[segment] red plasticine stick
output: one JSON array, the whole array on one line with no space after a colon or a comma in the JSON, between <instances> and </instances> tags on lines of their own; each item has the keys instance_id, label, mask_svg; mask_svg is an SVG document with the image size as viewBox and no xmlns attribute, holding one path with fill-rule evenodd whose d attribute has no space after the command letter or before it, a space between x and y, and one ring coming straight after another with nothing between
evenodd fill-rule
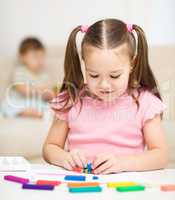
<instances>
[{"instance_id":1,"label":"red plasticine stick","mask_svg":"<svg viewBox=\"0 0 175 200\"><path fill-rule=\"evenodd\" d=\"M61 181L57 181L45 180L39 180L35 183L38 185L50 185L57 186L61 184Z\"/></svg>"},{"instance_id":2,"label":"red plasticine stick","mask_svg":"<svg viewBox=\"0 0 175 200\"><path fill-rule=\"evenodd\" d=\"M162 191L175 191L175 184L171 184L167 185L161 185L160 188Z\"/></svg>"},{"instance_id":3,"label":"red plasticine stick","mask_svg":"<svg viewBox=\"0 0 175 200\"><path fill-rule=\"evenodd\" d=\"M74 173L75 172L79 172L79 173L83 172L83 169L79 167L77 167L73 168Z\"/></svg>"}]
</instances>

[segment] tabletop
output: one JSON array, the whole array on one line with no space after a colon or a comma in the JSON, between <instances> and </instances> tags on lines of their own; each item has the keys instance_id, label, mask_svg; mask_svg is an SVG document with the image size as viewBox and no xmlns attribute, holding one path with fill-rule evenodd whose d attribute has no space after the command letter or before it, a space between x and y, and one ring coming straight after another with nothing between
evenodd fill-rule
<instances>
[{"instance_id":1,"label":"tabletop","mask_svg":"<svg viewBox=\"0 0 175 200\"><path fill-rule=\"evenodd\" d=\"M102 188L102 192L96 193L69 193L67 186L65 182L58 186L52 191L30 190L24 190L20 184L4 180L4 175L14 175L26 178L28 178L33 182L39 179L56 180L64 181L64 175L71 174L72 173L55 166L47 165L31 164L31 170L24 172L0 172L0 200L19 200L23 199L28 200L36 200L40 199L45 200L56 200L60 199L69 200L92 200L107 200L107 199L111 200L116 199L120 200L127 199L139 199L146 200L154 198L161 200L165 199L168 200L175 200L175 191L171 192L164 192L160 190L160 185L169 184L175 184L175 169L168 169L158 170L143 172L126 172L117 174L107 175L99 175L99 181ZM144 191L130 192L118 192L114 189L108 188L105 183L110 182L117 182L119 181L134 181L146 186L146 188ZM91 180L92 176L87 174L87 180Z\"/></svg>"}]
</instances>

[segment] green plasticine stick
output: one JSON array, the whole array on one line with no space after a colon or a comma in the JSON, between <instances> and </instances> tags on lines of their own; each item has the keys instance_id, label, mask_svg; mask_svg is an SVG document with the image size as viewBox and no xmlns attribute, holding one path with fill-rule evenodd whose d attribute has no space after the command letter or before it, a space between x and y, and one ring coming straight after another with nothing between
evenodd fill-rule
<instances>
[{"instance_id":1,"label":"green plasticine stick","mask_svg":"<svg viewBox=\"0 0 175 200\"><path fill-rule=\"evenodd\" d=\"M135 185L137 186L128 186L116 187L116 190L120 192L128 192L137 191L141 191L145 190L145 186L139 185Z\"/></svg>"},{"instance_id":2,"label":"green plasticine stick","mask_svg":"<svg viewBox=\"0 0 175 200\"><path fill-rule=\"evenodd\" d=\"M82 187L72 188L74 187L70 188L69 187L69 192L73 193L77 193L90 192L101 192L102 190L102 188L98 186L96 187Z\"/></svg>"}]
</instances>

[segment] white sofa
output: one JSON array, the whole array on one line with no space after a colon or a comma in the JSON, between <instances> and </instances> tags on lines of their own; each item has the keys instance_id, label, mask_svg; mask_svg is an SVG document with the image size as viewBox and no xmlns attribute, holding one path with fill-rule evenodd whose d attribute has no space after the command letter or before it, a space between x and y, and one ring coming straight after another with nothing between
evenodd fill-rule
<instances>
[{"instance_id":1,"label":"white sofa","mask_svg":"<svg viewBox=\"0 0 175 200\"><path fill-rule=\"evenodd\" d=\"M3 118L1 115L0 120L0 155L20 155L24 156L32 162L42 162L41 153L42 145L50 127L51 121L47 120L26 119L20 118L13 119ZM172 88L175 82L175 58L174 60L175 47L152 47L150 53L150 57L152 68L156 75L161 88L164 99L167 106L167 110L163 124L165 128L168 142L170 149L170 167L175 167L175 102L175 92ZM48 72L50 76L54 83L61 83L63 76L63 66L64 48L60 47L56 47L54 48L49 48L48 55ZM0 100L5 93L6 89L10 83L11 75L13 71L14 62L14 58L10 58L0 57Z\"/></svg>"},{"instance_id":2,"label":"white sofa","mask_svg":"<svg viewBox=\"0 0 175 200\"><path fill-rule=\"evenodd\" d=\"M43 120L38 119L24 118L4 118L0 113L0 155L20 155L25 157L32 162L43 162L41 155L42 145L47 135L50 126L52 122L50 118L42 119ZM46 69L49 75L51 80L53 81L53 85L60 83L63 77L63 67L64 48L52 48L48 53L47 65L48 65L47 69ZM9 57L0 57L0 103L4 96L7 89L11 82L11 79L16 62L15 58Z\"/></svg>"}]
</instances>

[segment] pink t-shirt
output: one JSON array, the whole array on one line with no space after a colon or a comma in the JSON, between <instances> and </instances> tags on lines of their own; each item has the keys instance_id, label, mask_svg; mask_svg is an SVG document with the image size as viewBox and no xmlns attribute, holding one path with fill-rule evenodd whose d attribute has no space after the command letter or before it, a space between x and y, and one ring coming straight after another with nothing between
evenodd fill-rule
<instances>
[{"instance_id":1,"label":"pink t-shirt","mask_svg":"<svg viewBox=\"0 0 175 200\"><path fill-rule=\"evenodd\" d=\"M88 159L92 160L100 153L106 152L109 153L113 153L117 155L126 155L139 153L144 151L145 146L143 134L143 128L145 123L148 119L152 119L157 114L162 113L165 108L165 106L162 101L150 92L145 90L143 90L140 94L138 101L139 101L139 110L136 104L132 97L126 93L121 96L112 103L108 104L88 96L83 97L83 103L82 108L79 114L80 103L75 104L67 113L60 113L54 109L60 108L62 104L59 102L59 98L62 93L52 100L51 107L55 112L57 118L67 121L69 128L68 138L67 138L69 150L80 149L86 153ZM58 132L59 135L59 129Z\"/></svg>"}]
</instances>

